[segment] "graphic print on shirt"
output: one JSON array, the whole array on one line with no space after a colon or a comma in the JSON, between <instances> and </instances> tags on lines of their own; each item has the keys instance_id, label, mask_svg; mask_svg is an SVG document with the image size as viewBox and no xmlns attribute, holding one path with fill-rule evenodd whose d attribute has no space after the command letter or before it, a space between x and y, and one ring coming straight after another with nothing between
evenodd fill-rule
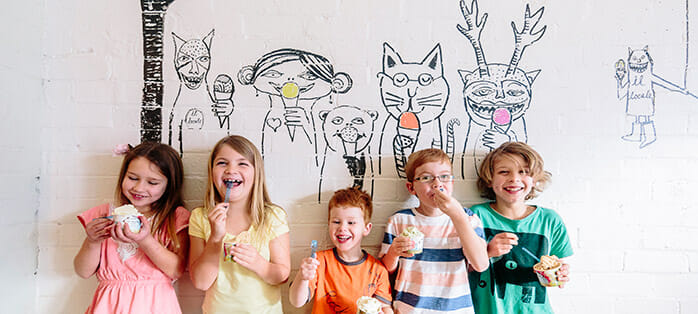
<instances>
[{"instance_id":1,"label":"graphic print on shirt","mask_svg":"<svg viewBox=\"0 0 698 314\"><path fill-rule=\"evenodd\" d=\"M518 291L507 291L507 285L515 285L521 287L521 295L516 297L523 303L527 303L544 304L546 300L546 288L540 285L538 280L533 270L533 266L537 261L522 249L525 248L529 251L537 256L548 255L549 240L540 234L512 232L518 236L518 245L514 246L510 252L502 256L491 258L491 265L485 272L481 273L474 272L470 274L475 275L479 288L487 289L491 295L504 299L505 295L509 293L515 293ZM485 235L488 242L497 234L503 232L511 232L495 229L485 228ZM482 274L488 274L483 278Z\"/></svg>"}]
</instances>

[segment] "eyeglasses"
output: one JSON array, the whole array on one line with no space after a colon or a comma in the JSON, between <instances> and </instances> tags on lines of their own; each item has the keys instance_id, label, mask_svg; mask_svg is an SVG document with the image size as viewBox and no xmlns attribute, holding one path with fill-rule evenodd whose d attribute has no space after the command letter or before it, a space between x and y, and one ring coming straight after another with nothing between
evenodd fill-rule
<instances>
[{"instance_id":1,"label":"eyeglasses","mask_svg":"<svg viewBox=\"0 0 698 314\"><path fill-rule=\"evenodd\" d=\"M416 181L424 183L429 183L433 182L434 179L438 178L440 182L449 182L453 181L454 177L453 175L441 175L435 176L429 175L425 175L423 176L414 178L413 181Z\"/></svg>"},{"instance_id":2,"label":"eyeglasses","mask_svg":"<svg viewBox=\"0 0 698 314\"><path fill-rule=\"evenodd\" d=\"M409 78L407 74L401 72L396 74L392 77L386 73L380 72L377 76L384 76L390 79L395 87L403 87L407 85L410 81L414 81L419 83L419 85L424 86L428 86L435 80L441 78L441 76L434 78L431 74L427 73L423 73L418 76L417 79L413 79Z\"/></svg>"}]
</instances>

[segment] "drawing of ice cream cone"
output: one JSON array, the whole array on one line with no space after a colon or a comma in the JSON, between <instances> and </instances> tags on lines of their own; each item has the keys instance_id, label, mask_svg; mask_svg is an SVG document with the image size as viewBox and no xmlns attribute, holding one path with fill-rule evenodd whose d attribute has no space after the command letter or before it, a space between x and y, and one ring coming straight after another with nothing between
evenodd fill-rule
<instances>
[{"instance_id":1,"label":"drawing of ice cream cone","mask_svg":"<svg viewBox=\"0 0 698 314\"><path fill-rule=\"evenodd\" d=\"M214 98L217 104L225 102L230 102L232 105L232 96L234 91L234 87L232 79L228 75L224 74L220 74L215 79L213 88L214 94ZM223 127L228 122L229 118L229 114L222 116L218 115L219 122L219 126Z\"/></svg>"},{"instance_id":2,"label":"drawing of ice cream cone","mask_svg":"<svg viewBox=\"0 0 698 314\"><path fill-rule=\"evenodd\" d=\"M403 112L400 116L400 120L397 128L397 132L399 140L401 144L403 153L407 155L411 154L415 149L417 140L421 129L418 117L412 112ZM409 149L409 152L406 150Z\"/></svg>"},{"instance_id":3,"label":"drawing of ice cream cone","mask_svg":"<svg viewBox=\"0 0 698 314\"><path fill-rule=\"evenodd\" d=\"M491 117L492 119L491 128L496 130L505 135L509 130L511 126L512 121L511 120L511 115L508 109L504 108L497 108L493 113Z\"/></svg>"},{"instance_id":4,"label":"drawing of ice cream cone","mask_svg":"<svg viewBox=\"0 0 698 314\"><path fill-rule=\"evenodd\" d=\"M626 65L623 59L619 59L615 64L616 76L619 81L622 81L625 76L627 72Z\"/></svg>"},{"instance_id":5,"label":"drawing of ice cream cone","mask_svg":"<svg viewBox=\"0 0 698 314\"><path fill-rule=\"evenodd\" d=\"M299 98L299 87L296 83L292 82L287 82L281 87L281 92L282 100L284 104L284 108L297 107L298 102ZM287 126L292 143L295 136L296 126Z\"/></svg>"},{"instance_id":6,"label":"drawing of ice cream cone","mask_svg":"<svg viewBox=\"0 0 698 314\"><path fill-rule=\"evenodd\" d=\"M338 135L342 143L344 151L344 156L355 156L358 152L357 146L359 137L360 137L358 131L355 127L350 126L346 126L339 131Z\"/></svg>"}]
</instances>

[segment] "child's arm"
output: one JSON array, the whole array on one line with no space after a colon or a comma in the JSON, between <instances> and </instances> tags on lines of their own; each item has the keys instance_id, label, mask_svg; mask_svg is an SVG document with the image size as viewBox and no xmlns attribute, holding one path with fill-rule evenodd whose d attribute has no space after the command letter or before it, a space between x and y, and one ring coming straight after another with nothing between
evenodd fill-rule
<instances>
[{"instance_id":1,"label":"child's arm","mask_svg":"<svg viewBox=\"0 0 698 314\"><path fill-rule=\"evenodd\" d=\"M269 241L270 260L268 261L260 255L256 249L252 245L244 244L239 244L232 248L233 260L242 266L251 270L266 282L272 285L276 285L285 282L288 278L290 271L289 233L287 232Z\"/></svg>"},{"instance_id":2,"label":"child's arm","mask_svg":"<svg viewBox=\"0 0 698 314\"><path fill-rule=\"evenodd\" d=\"M87 278L93 275L97 270L100 263L100 250L102 241L110 237L110 230L113 225L113 221L109 219L96 219L89 222L85 225L86 237L79 251L74 258L74 270L81 278Z\"/></svg>"},{"instance_id":3,"label":"child's arm","mask_svg":"<svg viewBox=\"0 0 698 314\"><path fill-rule=\"evenodd\" d=\"M414 243L407 237L403 236L399 236L394 239L387 252L381 258L382 262L390 274L394 273L397 268L399 260L399 257L411 257L415 255L411 253L407 253L407 250L414 248Z\"/></svg>"},{"instance_id":4,"label":"child's arm","mask_svg":"<svg viewBox=\"0 0 698 314\"><path fill-rule=\"evenodd\" d=\"M314 296L314 292L309 287L309 281L315 277L317 272L317 267L319 266L319 262L316 258L308 257L303 259L303 261L295 278L291 285L289 292L289 300L292 305L298 308L304 305Z\"/></svg>"},{"instance_id":5,"label":"child's arm","mask_svg":"<svg viewBox=\"0 0 698 314\"><path fill-rule=\"evenodd\" d=\"M202 238L194 236L190 236L189 270L193 285L198 289L203 290L208 290L217 278L219 267L219 260L222 249L224 234L225 236L225 223L228 204L221 203L208 213L208 219L211 226L211 232L207 241Z\"/></svg>"},{"instance_id":6,"label":"child's arm","mask_svg":"<svg viewBox=\"0 0 698 314\"><path fill-rule=\"evenodd\" d=\"M381 308L383 314L392 314L394 313L391 306L387 305L386 305Z\"/></svg>"},{"instance_id":7,"label":"child's arm","mask_svg":"<svg viewBox=\"0 0 698 314\"><path fill-rule=\"evenodd\" d=\"M470 223L470 218L464 210L461 204L454 198L442 192L437 190L434 196L435 202L444 213L450 217L459 236L463 249L463 253L475 271L482 272L489 267L489 259L487 253L487 244L484 239L477 235Z\"/></svg>"},{"instance_id":8,"label":"child's arm","mask_svg":"<svg viewBox=\"0 0 698 314\"><path fill-rule=\"evenodd\" d=\"M160 243L152 234L150 224L144 216L138 216L141 222L142 228L138 233L133 233L128 225L125 226L119 222L113 231L115 238L122 242L136 242L139 247L158 268L169 277L173 279L178 279L184 271L186 267L186 257L188 253L189 245L189 240L186 232L180 231L177 235L180 245L180 249L176 252L171 251Z\"/></svg>"}]
</instances>

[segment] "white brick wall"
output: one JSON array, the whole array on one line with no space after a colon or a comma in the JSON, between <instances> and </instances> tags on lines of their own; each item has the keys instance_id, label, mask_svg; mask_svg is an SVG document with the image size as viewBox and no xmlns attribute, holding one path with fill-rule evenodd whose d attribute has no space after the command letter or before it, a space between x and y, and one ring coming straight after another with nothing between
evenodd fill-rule
<instances>
[{"instance_id":1,"label":"white brick wall","mask_svg":"<svg viewBox=\"0 0 698 314\"><path fill-rule=\"evenodd\" d=\"M617 100L613 65L617 59L627 58L628 49L648 45L655 62L654 73L682 85L685 55L683 13L685 2L625 1L572 4L562 1L531 1L532 10L546 6L541 24L549 26L543 39L526 49L520 65L527 71L542 70L533 84L533 101L526 115L529 143L539 150L553 176L553 184L534 203L556 209L565 221L576 253L572 260L572 281L565 289L549 289L557 313L698 313L698 273L698 211L691 193L698 182L698 100L655 86L657 141L644 149L620 139L627 129L624 102ZM3 45L0 55L0 110L2 138L0 145L0 236L4 239L0 259L0 297L10 313L80 313L89 303L97 281L79 279L72 271L72 259L85 235L74 215L111 198L120 161L109 154L117 143L138 143L143 61L139 1L74 0L56 1L28 0L7 4L0 17ZM215 28L209 81L222 72L235 78L240 67L253 63L264 53L284 46L312 51L329 58L337 70L351 74L355 86L338 100L380 112L378 129L386 114L380 102L376 74L382 70L382 42L389 42L406 61L419 62L437 42L442 46L445 75L451 89L445 118L460 117L456 149L462 149L467 122L462 99L462 83L456 70L475 68L474 50L454 25L463 23L457 0L427 1L401 0L313 1L194 1L176 0L167 13L165 36L165 106L170 106L177 81L172 64L172 31L185 38L200 38ZM318 239L323 248L332 245L326 234L326 202L317 205L317 178L290 177L281 173L267 173L273 200L287 209L291 228L292 277L311 239ZM507 63L513 50L512 21L520 25L526 1L497 2L480 0L480 11L490 14L481 39L488 62ZM388 216L395 210L415 203L405 191L403 182L387 175L376 180L374 229L364 243L371 254L377 251ZM246 136L259 145L261 124L266 108L250 87L236 83L232 131ZM199 205L205 189L207 152L187 152L184 157L186 171L185 198L189 209ZM184 313L198 313L202 296L185 277L177 285ZM457 181L456 197L467 205L480 202L472 177ZM694 57L687 79L688 86L698 86ZM297 310L286 307L288 313L309 313L309 307ZM292 159L267 161L281 165L293 163ZM308 155L301 151L281 153L286 156ZM698 24L693 20L690 35L698 33ZM210 146L218 139L202 136ZM691 57L698 55L693 41Z\"/></svg>"}]
</instances>

